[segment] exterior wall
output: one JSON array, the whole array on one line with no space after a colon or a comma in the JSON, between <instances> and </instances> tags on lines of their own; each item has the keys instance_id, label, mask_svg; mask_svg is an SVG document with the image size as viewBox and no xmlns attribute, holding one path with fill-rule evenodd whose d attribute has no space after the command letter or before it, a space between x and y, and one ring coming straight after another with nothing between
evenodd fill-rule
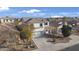
<instances>
[{"instance_id":1,"label":"exterior wall","mask_svg":"<svg viewBox=\"0 0 79 59\"><path fill-rule=\"evenodd\" d=\"M49 26L49 22L48 21L46 26L45 23L42 23L43 26L40 26L41 23L35 23L33 24L34 28L37 28L35 29L34 29L33 33L33 37L38 37L43 36L45 31L44 28L47 26Z\"/></svg>"},{"instance_id":2,"label":"exterior wall","mask_svg":"<svg viewBox=\"0 0 79 59\"><path fill-rule=\"evenodd\" d=\"M4 19L0 19L1 23L5 22L4 21Z\"/></svg>"},{"instance_id":3,"label":"exterior wall","mask_svg":"<svg viewBox=\"0 0 79 59\"><path fill-rule=\"evenodd\" d=\"M35 23L32 25L36 28L41 27L40 25L41 23ZM46 26L45 23L42 23L43 26L42 25L43 28L47 26L49 26L49 22L48 21Z\"/></svg>"},{"instance_id":4,"label":"exterior wall","mask_svg":"<svg viewBox=\"0 0 79 59\"><path fill-rule=\"evenodd\" d=\"M34 28L37 28L33 31L35 32L36 31L44 31L44 28L47 26L49 26L49 21L46 26L44 22L43 24L42 22L42 26L40 26L41 23L35 23L33 24Z\"/></svg>"},{"instance_id":5,"label":"exterior wall","mask_svg":"<svg viewBox=\"0 0 79 59\"><path fill-rule=\"evenodd\" d=\"M40 23L34 23L33 25L35 28L40 27Z\"/></svg>"},{"instance_id":6,"label":"exterior wall","mask_svg":"<svg viewBox=\"0 0 79 59\"><path fill-rule=\"evenodd\" d=\"M8 23L8 19L7 21L6 19L4 23Z\"/></svg>"},{"instance_id":7,"label":"exterior wall","mask_svg":"<svg viewBox=\"0 0 79 59\"><path fill-rule=\"evenodd\" d=\"M3 23L14 23L14 20L12 20L0 19L0 22Z\"/></svg>"},{"instance_id":8,"label":"exterior wall","mask_svg":"<svg viewBox=\"0 0 79 59\"><path fill-rule=\"evenodd\" d=\"M12 23L14 23L14 20L12 20Z\"/></svg>"},{"instance_id":9,"label":"exterior wall","mask_svg":"<svg viewBox=\"0 0 79 59\"><path fill-rule=\"evenodd\" d=\"M9 23L11 23L11 20L8 20Z\"/></svg>"},{"instance_id":10,"label":"exterior wall","mask_svg":"<svg viewBox=\"0 0 79 59\"><path fill-rule=\"evenodd\" d=\"M45 29L43 28L37 28L39 29L34 29L33 33L34 32L39 31L43 31Z\"/></svg>"}]
</instances>

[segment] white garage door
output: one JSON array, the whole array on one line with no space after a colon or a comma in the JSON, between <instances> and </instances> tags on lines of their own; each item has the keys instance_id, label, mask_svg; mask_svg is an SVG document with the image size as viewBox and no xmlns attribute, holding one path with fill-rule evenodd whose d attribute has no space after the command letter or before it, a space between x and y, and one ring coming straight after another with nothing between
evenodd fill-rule
<instances>
[{"instance_id":1,"label":"white garage door","mask_svg":"<svg viewBox=\"0 0 79 59\"><path fill-rule=\"evenodd\" d=\"M44 35L44 32L42 31L38 31L33 33L33 37L40 37Z\"/></svg>"}]
</instances>

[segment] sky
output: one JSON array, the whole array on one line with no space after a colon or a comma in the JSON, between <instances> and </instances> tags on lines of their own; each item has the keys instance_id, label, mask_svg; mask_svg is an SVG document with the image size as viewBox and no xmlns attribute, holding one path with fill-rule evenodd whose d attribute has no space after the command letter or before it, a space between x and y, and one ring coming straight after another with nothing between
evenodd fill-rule
<instances>
[{"instance_id":1,"label":"sky","mask_svg":"<svg viewBox=\"0 0 79 59\"><path fill-rule=\"evenodd\" d=\"M48 17L61 16L74 17L79 17L79 7L0 7L0 17L5 16L19 17Z\"/></svg>"}]
</instances>

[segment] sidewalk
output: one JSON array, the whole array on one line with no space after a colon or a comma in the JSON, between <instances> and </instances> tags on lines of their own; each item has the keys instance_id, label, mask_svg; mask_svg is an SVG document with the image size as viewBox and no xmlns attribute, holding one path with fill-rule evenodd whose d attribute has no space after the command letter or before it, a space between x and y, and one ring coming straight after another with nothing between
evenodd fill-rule
<instances>
[{"instance_id":1,"label":"sidewalk","mask_svg":"<svg viewBox=\"0 0 79 59\"><path fill-rule=\"evenodd\" d=\"M68 47L70 47L74 45L79 44L79 36L73 35L72 35L69 37L73 40L69 40L71 41L67 43L60 43L54 44L49 42L45 42L48 40L46 38L42 38L41 40L41 38L37 39L33 39L33 40L37 46L39 48L33 51L56 51L64 49Z\"/></svg>"}]
</instances>

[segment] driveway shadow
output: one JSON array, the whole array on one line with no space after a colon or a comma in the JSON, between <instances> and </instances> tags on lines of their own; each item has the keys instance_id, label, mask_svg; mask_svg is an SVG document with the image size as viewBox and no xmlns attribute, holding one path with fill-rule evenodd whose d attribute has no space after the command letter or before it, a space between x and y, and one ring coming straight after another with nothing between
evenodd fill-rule
<instances>
[{"instance_id":1,"label":"driveway shadow","mask_svg":"<svg viewBox=\"0 0 79 59\"><path fill-rule=\"evenodd\" d=\"M60 50L61 51L79 51L79 44L77 44L75 45L70 47Z\"/></svg>"}]
</instances>

